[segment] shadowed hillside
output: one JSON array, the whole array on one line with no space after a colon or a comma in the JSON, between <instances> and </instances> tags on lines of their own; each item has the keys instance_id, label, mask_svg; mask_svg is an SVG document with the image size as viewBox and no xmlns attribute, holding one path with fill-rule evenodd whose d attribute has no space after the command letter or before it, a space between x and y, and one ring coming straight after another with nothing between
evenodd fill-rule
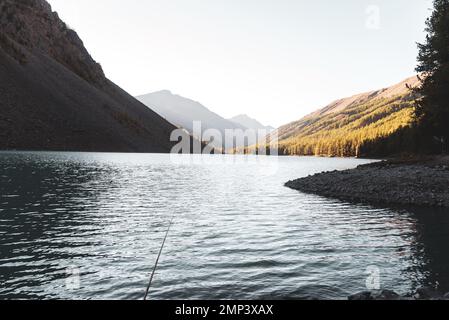
<instances>
[{"instance_id":1,"label":"shadowed hillside","mask_svg":"<svg viewBox=\"0 0 449 320\"><path fill-rule=\"evenodd\" d=\"M65 24L44 0L0 0L0 149L91 151L144 152L169 152L172 145L169 140L170 134L174 127L106 78L100 65L94 61L85 48L78 35Z\"/></svg>"}]
</instances>

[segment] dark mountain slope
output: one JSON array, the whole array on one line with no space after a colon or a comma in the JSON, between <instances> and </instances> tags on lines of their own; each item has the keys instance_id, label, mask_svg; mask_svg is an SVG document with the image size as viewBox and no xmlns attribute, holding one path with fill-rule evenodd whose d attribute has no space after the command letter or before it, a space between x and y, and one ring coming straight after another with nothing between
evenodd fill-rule
<instances>
[{"instance_id":1,"label":"dark mountain slope","mask_svg":"<svg viewBox=\"0 0 449 320\"><path fill-rule=\"evenodd\" d=\"M92 59L75 32L69 29L52 10L45 0L0 0L0 149L135 152L169 152L172 144L169 140L170 132L176 128L118 87L104 76L101 66Z\"/></svg>"}]
</instances>

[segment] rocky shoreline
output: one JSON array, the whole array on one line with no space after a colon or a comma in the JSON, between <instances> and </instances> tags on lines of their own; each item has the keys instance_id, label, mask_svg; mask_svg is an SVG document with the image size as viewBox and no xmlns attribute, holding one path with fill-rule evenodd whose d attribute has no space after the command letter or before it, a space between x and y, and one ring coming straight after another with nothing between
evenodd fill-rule
<instances>
[{"instance_id":1,"label":"rocky shoreline","mask_svg":"<svg viewBox=\"0 0 449 320\"><path fill-rule=\"evenodd\" d=\"M434 157L429 158L390 160L363 165L351 170L326 172L287 182L285 186L299 191L352 202L378 204L436 207L449 208L449 157Z\"/></svg>"}]
</instances>

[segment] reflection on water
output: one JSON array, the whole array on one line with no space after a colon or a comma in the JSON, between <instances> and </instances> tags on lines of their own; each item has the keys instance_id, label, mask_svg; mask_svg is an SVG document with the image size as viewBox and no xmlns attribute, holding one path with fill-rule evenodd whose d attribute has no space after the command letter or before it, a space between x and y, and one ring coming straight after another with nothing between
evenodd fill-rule
<instances>
[{"instance_id":1,"label":"reflection on water","mask_svg":"<svg viewBox=\"0 0 449 320\"><path fill-rule=\"evenodd\" d=\"M449 291L449 214L433 210L390 209L351 204L297 192L282 186L286 181L320 171L349 168L367 161L351 159L283 158L265 158L262 163L222 155L215 159L232 161L175 161L167 155L137 155L81 153L10 153L0 153L0 298L60 298L141 299L168 223L174 214L175 218L150 295L151 299L242 298L317 298L338 299L366 289L367 271L377 267L382 288L393 289L401 293L407 293L422 285L439 283L442 289Z\"/></svg>"},{"instance_id":2,"label":"reflection on water","mask_svg":"<svg viewBox=\"0 0 449 320\"><path fill-rule=\"evenodd\" d=\"M415 208L407 210L413 213L413 218L415 221L413 237L411 244L411 248L410 265L406 272L423 274L422 279L416 279L414 287L425 286L438 286L445 292L449 292L449 246L447 245L449 242L449 210L445 209L431 209Z\"/></svg>"}]
</instances>

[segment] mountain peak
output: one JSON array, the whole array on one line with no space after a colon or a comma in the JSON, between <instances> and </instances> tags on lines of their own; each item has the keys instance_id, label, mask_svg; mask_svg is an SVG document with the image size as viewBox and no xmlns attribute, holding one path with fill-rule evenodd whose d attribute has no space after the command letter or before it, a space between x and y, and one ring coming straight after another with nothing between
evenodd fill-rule
<instances>
[{"instance_id":1,"label":"mountain peak","mask_svg":"<svg viewBox=\"0 0 449 320\"><path fill-rule=\"evenodd\" d=\"M85 80L93 84L98 85L105 82L105 76L101 67L90 55L76 32L68 27L59 17L57 13L52 11L51 5L46 0L2 0L0 4L0 28L1 32L0 45L12 58L19 61L23 64L28 61L29 55L24 49L27 49L33 53L41 53L49 56Z\"/></svg>"}]
</instances>

